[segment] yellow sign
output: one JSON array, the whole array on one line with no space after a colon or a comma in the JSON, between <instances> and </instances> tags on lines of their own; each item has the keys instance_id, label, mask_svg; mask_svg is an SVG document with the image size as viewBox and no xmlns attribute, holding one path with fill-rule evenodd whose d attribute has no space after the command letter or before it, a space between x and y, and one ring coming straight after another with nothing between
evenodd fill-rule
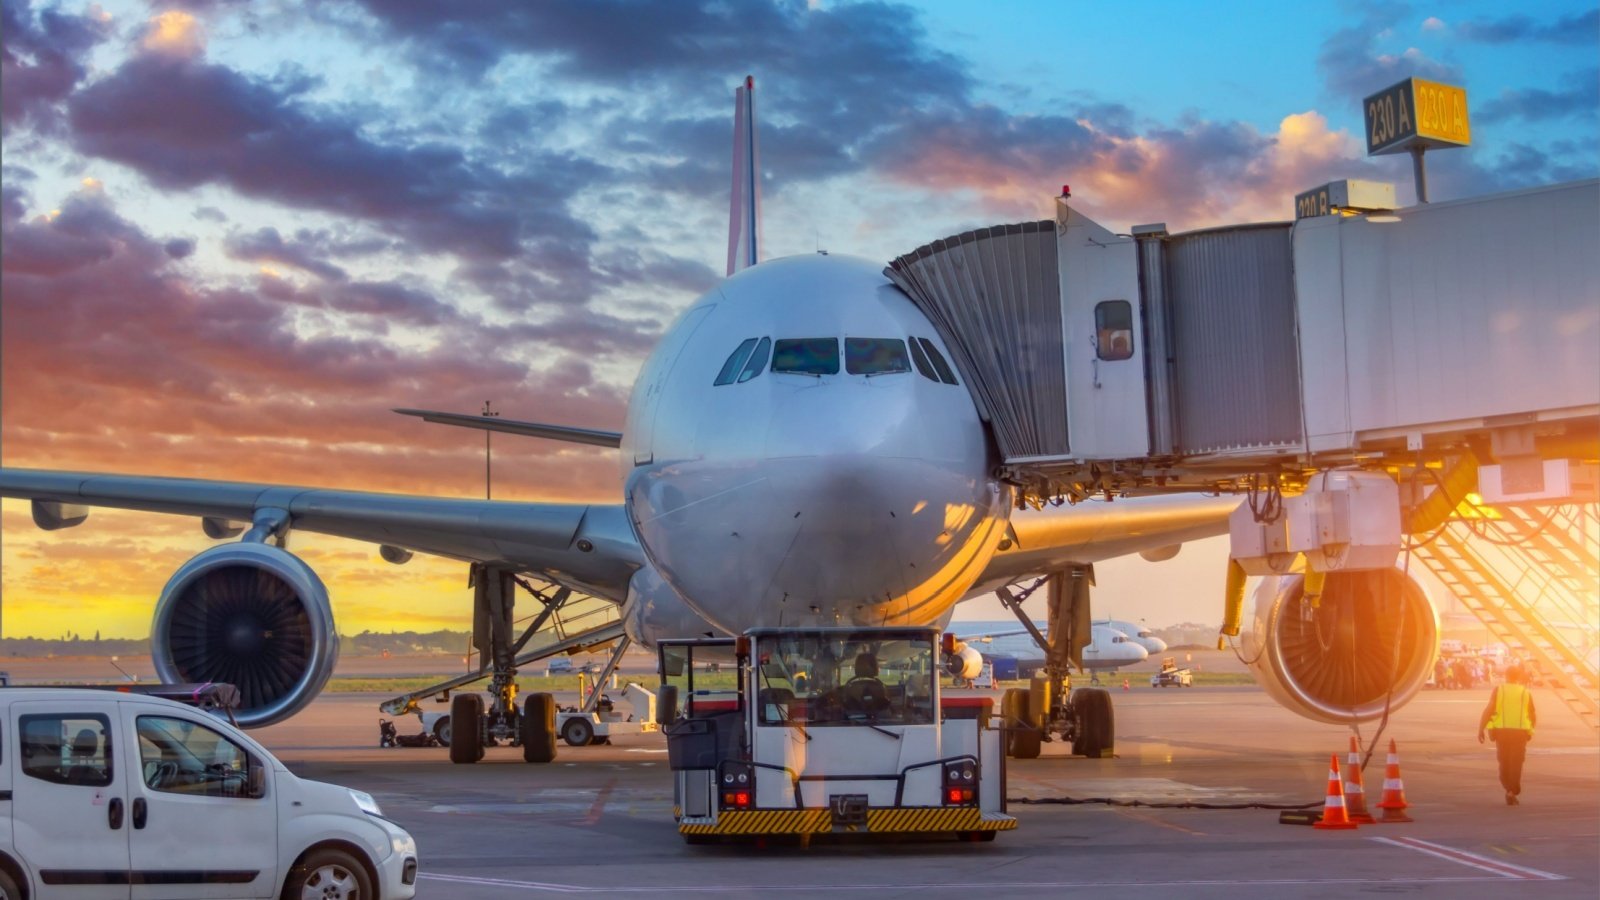
<instances>
[{"instance_id":1,"label":"yellow sign","mask_svg":"<svg viewBox=\"0 0 1600 900\"><path fill-rule=\"evenodd\" d=\"M1412 77L1370 96L1363 101L1366 136L1369 155L1405 152L1417 146L1426 149L1469 145L1471 139L1466 93L1463 88Z\"/></svg>"}]
</instances>

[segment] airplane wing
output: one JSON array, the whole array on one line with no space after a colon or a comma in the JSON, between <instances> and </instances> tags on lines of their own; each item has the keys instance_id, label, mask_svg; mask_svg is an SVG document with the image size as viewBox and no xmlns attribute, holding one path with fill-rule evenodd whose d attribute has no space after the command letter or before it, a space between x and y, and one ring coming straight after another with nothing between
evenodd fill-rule
<instances>
[{"instance_id":1,"label":"airplane wing","mask_svg":"<svg viewBox=\"0 0 1600 900\"><path fill-rule=\"evenodd\" d=\"M1153 558L1168 558L1183 543L1228 533L1228 517L1241 501L1236 497L1212 497L1200 495L1175 495L1088 501L1056 507L1017 510L1011 515L1011 531L971 592L981 593L1026 577L1074 565L1082 565L1141 552Z\"/></svg>"},{"instance_id":2,"label":"airplane wing","mask_svg":"<svg viewBox=\"0 0 1600 900\"><path fill-rule=\"evenodd\" d=\"M403 408L397 408L392 412L420 418L425 422L533 437L537 437L613 448L620 447L622 433L548 424L438 411Z\"/></svg>"},{"instance_id":3,"label":"airplane wing","mask_svg":"<svg viewBox=\"0 0 1600 900\"><path fill-rule=\"evenodd\" d=\"M32 500L35 523L48 530L82 524L91 506L201 517L213 538L239 533L230 523L265 522L286 513L289 530L326 534L461 560L502 564L620 603L625 598L629 579L645 561L621 505L564 504L440 498L205 480L0 468L0 497Z\"/></svg>"}]
</instances>

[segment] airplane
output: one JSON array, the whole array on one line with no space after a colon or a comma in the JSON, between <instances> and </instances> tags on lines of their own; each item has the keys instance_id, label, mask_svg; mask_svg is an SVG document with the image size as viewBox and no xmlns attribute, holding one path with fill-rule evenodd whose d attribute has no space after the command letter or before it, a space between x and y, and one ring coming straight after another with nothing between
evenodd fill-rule
<instances>
[{"instance_id":1,"label":"airplane","mask_svg":"<svg viewBox=\"0 0 1600 900\"><path fill-rule=\"evenodd\" d=\"M492 644L496 684L513 684L505 669L515 650L509 608L524 577L620 605L628 639L650 646L670 637L737 634L754 627L944 624L958 602L1042 576L1061 586L1111 558L1137 553L1164 559L1186 542L1225 533L1237 498L1181 494L1034 506L997 475L997 451L943 335L875 261L829 253L763 260L752 78L736 90L735 176L730 219L727 278L684 309L645 360L631 391L621 432L422 410L397 410L436 423L617 448L619 497L614 503L576 504L467 499L134 475L0 468L0 497L30 499L34 523L47 530L79 527L96 506L195 517L210 539L238 539L206 549L178 568L156 601L151 636L155 668L164 681L230 681L241 688L240 724L257 728L289 717L309 703L330 677L338 651L329 591L315 571L284 547L291 532L314 532L378 544L382 558L400 566L418 552L471 563L481 630ZM1345 723L1384 712L1391 656L1354 692L1327 674L1349 672L1357 648L1300 643L1257 655L1266 687L1285 705L1306 716ZM1257 590L1255 626L1273 648L1280 629L1308 619L1276 614L1302 601L1298 576L1286 576ZM1315 615L1338 615L1364 601L1370 573L1328 576Z\"/></svg>"},{"instance_id":2,"label":"airplane","mask_svg":"<svg viewBox=\"0 0 1600 900\"><path fill-rule=\"evenodd\" d=\"M1083 648L1080 668L1091 673L1093 683L1097 683L1099 672L1114 672L1123 667L1146 661L1150 654L1140 641L1105 622L1094 622L1091 629L1091 641ZM1042 650L1031 638L1031 633L1023 630L1015 630L974 635L960 635L958 639L979 654L982 659L991 661L995 658L1011 658L1017 660L1020 666L1039 668L1043 666ZM1003 646L996 646L996 642L1025 635L1031 639L1024 645L1014 640Z\"/></svg>"},{"instance_id":3,"label":"airplane","mask_svg":"<svg viewBox=\"0 0 1600 900\"><path fill-rule=\"evenodd\" d=\"M1125 620L1106 619L1093 622L1094 626L1105 626L1122 634L1129 640L1143 648L1149 656L1168 650L1168 644L1145 627Z\"/></svg>"}]
</instances>

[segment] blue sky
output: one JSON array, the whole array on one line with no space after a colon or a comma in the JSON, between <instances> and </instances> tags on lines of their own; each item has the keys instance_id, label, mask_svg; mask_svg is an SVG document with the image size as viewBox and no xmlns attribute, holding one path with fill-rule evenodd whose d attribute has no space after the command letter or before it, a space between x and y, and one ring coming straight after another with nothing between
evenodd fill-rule
<instances>
[{"instance_id":1,"label":"blue sky","mask_svg":"<svg viewBox=\"0 0 1600 900\"><path fill-rule=\"evenodd\" d=\"M768 253L847 252L881 260L970 227L1041 217L1061 183L1073 183L1076 205L1113 227L1163 220L1176 230L1289 216L1292 194L1340 176L1391 178L1410 197L1407 161L1364 158L1359 97L1413 74L1466 85L1473 107L1475 146L1429 157L1436 200L1598 174L1600 21L1593 4L1227 3L695 3L301 2L4 0L0 436L7 465L129 471L470 495L480 490L480 443L392 417L395 405L475 410L489 397L509 416L616 429L642 356L674 315L721 276L725 245L733 89L747 72L757 77ZM6 633L80 608L113 623L105 633L143 634L151 598L179 560L204 546L189 525L114 518L67 543L31 532L25 506L4 506ZM370 565L370 547L309 541L303 551L345 584L340 621L372 625L442 622L462 605L413 599L413 572ZM615 462L605 452L523 441L504 448L499 496L616 500ZM442 563L427 572L438 586L458 580ZM1190 617L1176 604L1151 619Z\"/></svg>"}]
</instances>

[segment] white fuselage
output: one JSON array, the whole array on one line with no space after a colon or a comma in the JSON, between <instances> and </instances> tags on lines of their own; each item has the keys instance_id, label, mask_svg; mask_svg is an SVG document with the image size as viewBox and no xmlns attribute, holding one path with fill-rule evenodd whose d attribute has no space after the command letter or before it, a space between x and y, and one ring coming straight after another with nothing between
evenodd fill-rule
<instances>
[{"instance_id":1,"label":"white fuselage","mask_svg":"<svg viewBox=\"0 0 1600 900\"><path fill-rule=\"evenodd\" d=\"M738 273L699 299L681 315L648 358L633 389L621 450L625 506L647 557L671 591L712 624L734 634L753 627L839 624L922 625L936 622L967 594L1001 541L1013 497L1011 489L997 481L985 432L967 388L922 375L923 360L908 357L906 371L852 374L847 339L928 340L947 361L949 353L926 317L884 277L878 264L846 257L819 255L774 260ZM806 375L777 371L770 357L746 380L715 384L737 347L766 338L775 357L779 340L837 340L838 372Z\"/></svg>"},{"instance_id":2,"label":"white fuselage","mask_svg":"<svg viewBox=\"0 0 1600 900\"><path fill-rule=\"evenodd\" d=\"M1156 636L1148 629L1135 623L1123 620L1103 620L1095 623L1096 627L1103 625L1120 632L1130 640L1143 648L1147 654L1154 654L1166 651L1168 647L1165 641Z\"/></svg>"}]
</instances>

